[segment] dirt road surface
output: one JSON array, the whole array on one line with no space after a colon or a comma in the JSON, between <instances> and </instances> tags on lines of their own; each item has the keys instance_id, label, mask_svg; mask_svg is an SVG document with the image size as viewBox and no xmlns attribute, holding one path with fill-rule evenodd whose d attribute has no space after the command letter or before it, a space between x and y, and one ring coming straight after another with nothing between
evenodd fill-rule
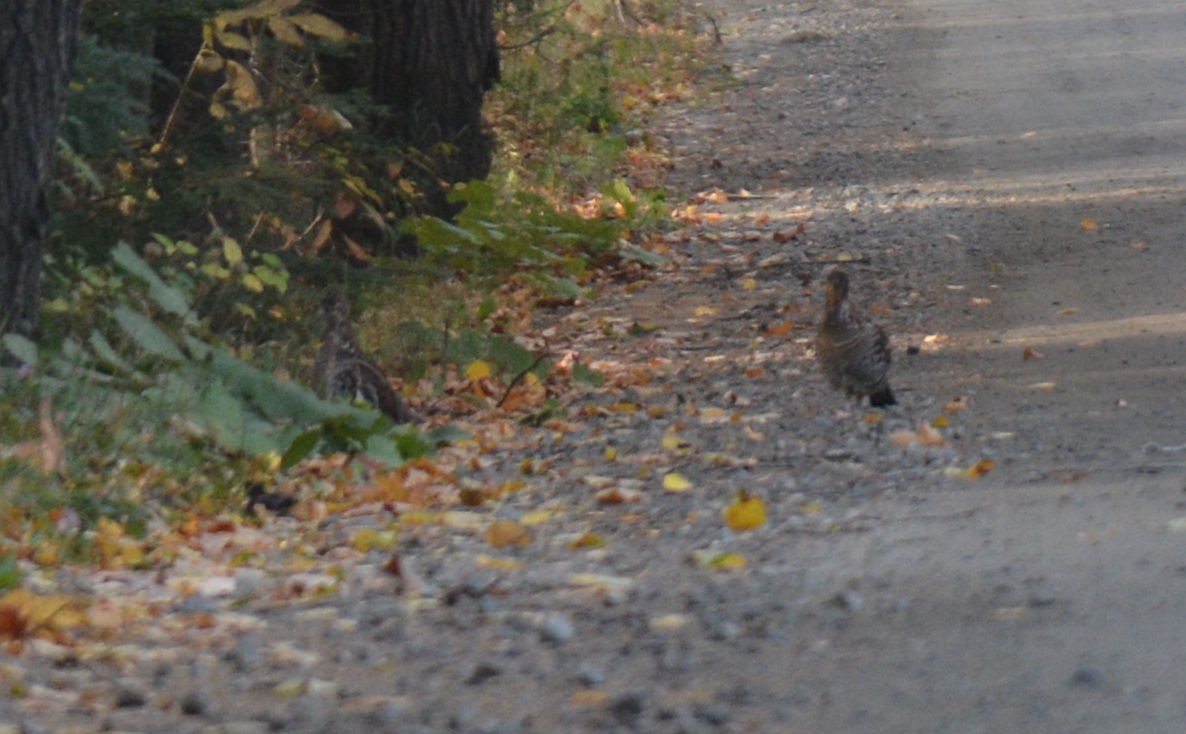
<instances>
[{"instance_id":1,"label":"dirt road surface","mask_svg":"<svg viewBox=\"0 0 1186 734\"><path fill-rule=\"evenodd\" d=\"M399 526L400 583L390 577L391 551L351 548L353 533L393 522L382 508L279 533L317 551L301 557L333 591L289 602L293 572L282 556L273 569L262 552L178 599L151 573L46 574L30 580L48 591L153 601L154 617L132 618L94 646L32 646L0 667L10 697L0 699L0 731L536 733L633 732L816 734L1162 733L1186 732L1186 392L1186 281L1181 264L1186 157L1186 5L1168 0L795 0L713 0L702 7L717 16L729 83L661 123L677 154L672 182L693 198L686 229L671 236L668 264L651 280L621 286L556 321L552 348L570 348L620 382L620 390L593 390L566 407L583 419L507 437L465 480L481 487L522 486L497 503L455 514L452 523ZM811 359L821 275L839 261L852 275L855 296L893 334L896 405L880 423L828 389ZM764 500L769 522L752 532L733 532L721 516L741 489ZM531 543L493 548L485 529L494 518L528 523Z\"/></svg>"},{"instance_id":2,"label":"dirt road surface","mask_svg":"<svg viewBox=\"0 0 1186 734\"><path fill-rule=\"evenodd\" d=\"M941 350L899 359L905 413L918 412L928 398L969 397L961 428L968 442L997 461L997 471L972 485L920 486L881 497L868 532L812 541L796 548L790 563L809 561L852 583L861 603L836 626L802 630L760 659L770 695L804 695L783 732L1176 732L1186 727L1183 610L1186 606L1186 539L1175 522L1185 514L1186 281L1181 268L1186 150L1186 7L1165 1L1132 2L918 0L885 6L897 21L882 28L885 96L872 100L903 133L865 127L867 148L853 153L873 162L864 178L858 165L843 180L903 199L885 225L870 220L852 233L897 248L902 271L930 305L917 328L951 337ZM753 6L743 34L763 28L776 9ZM887 163L895 144L905 153Z\"/></svg>"}]
</instances>

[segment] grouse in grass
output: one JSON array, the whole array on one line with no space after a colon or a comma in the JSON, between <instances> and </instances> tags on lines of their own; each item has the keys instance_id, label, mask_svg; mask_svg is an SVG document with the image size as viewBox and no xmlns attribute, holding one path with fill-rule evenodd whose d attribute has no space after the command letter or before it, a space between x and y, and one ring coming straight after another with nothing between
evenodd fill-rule
<instances>
[{"instance_id":1,"label":"grouse in grass","mask_svg":"<svg viewBox=\"0 0 1186 734\"><path fill-rule=\"evenodd\" d=\"M365 401L388 416L397 423L413 422L418 418L390 385L379 370L363 353L352 324L349 301L341 291L331 290L325 296L322 303L326 324L325 336L314 365L315 387L322 397L356 399Z\"/></svg>"},{"instance_id":2,"label":"grouse in grass","mask_svg":"<svg viewBox=\"0 0 1186 734\"><path fill-rule=\"evenodd\" d=\"M892 356L887 335L880 326L865 321L852 307L849 301L849 278L843 270L835 269L828 274L826 282L826 307L818 327L815 343L817 359L825 376L832 387L858 399L868 396L873 407L884 407L897 404L887 379Z\"/></svg>"}]
</instances>

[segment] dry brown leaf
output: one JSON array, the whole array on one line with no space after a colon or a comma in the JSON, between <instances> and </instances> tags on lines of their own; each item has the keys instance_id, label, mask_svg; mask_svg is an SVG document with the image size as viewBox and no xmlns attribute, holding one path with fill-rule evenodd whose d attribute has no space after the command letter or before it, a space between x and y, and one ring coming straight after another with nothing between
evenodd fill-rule
<instances>
[{"instance_id":1,"label":"dry brown leaf","mask_svg":"<svg viewBox=\"0 0 1186 734\"><path fill-rule=\"evenodd\" d=\"M958 396L944 404L944 412L951 413L962 412L967 408L968 402L968 398L965 396Z\"/></svg>"},{"instance_id":2,"label":"dry brown leaf","mask_svg":"<svg viewBox=\"0 0 1186 734\"><path fill-rule=\"evenodd\" d=\"M1028 346L1023 349L1022 356L1022 360L1035 360L1042 359L1044 355L1031 347Z\"/></svg>"},{"instance_id":3,"label":"dry brown leaf","mask_svg":"<svg viewBox=\"0 0 1186 734\"><path fill-rule=\"evenodd\" d=\"M600 504L622 504L635 503L641 501L643 493L639 490L615 486L601 490L596 493L595 498Z\"/></svg>"},{"instance_id":4,"label":"dry brown leaf","mask_svg":"<svg viewBox=\"0 0 1186 734\"><path fill-rule=\"evenodd\" d=\"M925 421L920 420L917 435L918 443L922 446L934 447L943 445L944 441L943 436L929 424Z\"/></svg>"},{"instance_id":5,"label":"dry brown leaf","mask_svg":"<svg viewBox=\"0 0 1186 734\"><path fill-rule=\"evenodd\" d=\"M1082 231L1089 232L1095 232L1099 230L1100 225L1093 217L1084 217L1079 224Z\"/></svg>"},{"instance_id":6,"label":"dry brown leaf","mask_svg":"<svg viewBox=\"0 0 1186 734\"><path fill-rule=\"evenodd\" d=\"M491 524L487 531L487 541L493 548L500 548L509 546L524 547L532 543L532 538L528 530L522 525L512 520L498 520Z\"/></svg>"}]
</instances>

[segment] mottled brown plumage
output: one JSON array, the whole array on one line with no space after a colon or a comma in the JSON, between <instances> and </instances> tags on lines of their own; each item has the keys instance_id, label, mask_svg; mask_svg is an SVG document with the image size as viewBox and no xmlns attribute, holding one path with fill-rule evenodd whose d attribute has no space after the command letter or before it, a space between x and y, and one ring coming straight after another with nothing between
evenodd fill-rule
<instances>
[{"instance_id":1,"label":"mottled brown plumage","mask_svg":"<svg viewBox=\"0 0 1186 734\"><path fill-rule=\"evenodd\" d=\"M322 304L326 322L325 336L314 365L315 389L325 398L361 399L387 415L398 423L414 422L417 418L375 365L366 358L357 339L351 318L349 301L341 291L331 290L326 295Z\"/></svg>"},{"instance_id":2,"label":"mottled brown plumage","mask_svg":"<svg viewBox=\"0 0 1186 734\"><path fill-rule=\"evenodd\" d=\"M837 269L830 272L826 281L826 302L824 314L819 323L815 343L817 359L825 376L832 387L858 399L868 396L873 407L883 407L897 404L887 379L891 358L888 338L882 327L866 322L852 307L848 299L849 281L846 273Z\"/></svg>"}]
</instances>

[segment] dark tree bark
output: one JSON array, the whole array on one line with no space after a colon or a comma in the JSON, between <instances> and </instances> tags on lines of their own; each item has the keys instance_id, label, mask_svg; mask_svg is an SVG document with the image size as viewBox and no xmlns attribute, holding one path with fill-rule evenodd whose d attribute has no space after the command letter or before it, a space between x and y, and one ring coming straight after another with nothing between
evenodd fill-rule
<instances>
[{"instance_id":1,"label":"dark tree bark","mask_svg":"<svg viewBox=\"0 0 1186 734\"><path fill-rule=\"evenodd\" d=\"M45 192L54 157L56 137L77 45L82 0L1 0L0 5L0 330L31 336L38 322L43 233L48 219Z\"/></svg>"},{"instance_id":2,"label":"dark tree bark","mask_svg":"<svg viewBox=\"0 0 1186 734\"><path fill-rule=\"evenodd\" d=\"M376 102L388 106L392 113L378 132L432 157L437 175L449 183L484 177L489 173L493 148L490 136L483 130L481 112L483 97L500 75L493 19L493 0L322 0L320 6L324 13L370 41L355 59L327 64L330 85L338 91L352 87L364 87Z\"/></svg>"}]
</instances>

